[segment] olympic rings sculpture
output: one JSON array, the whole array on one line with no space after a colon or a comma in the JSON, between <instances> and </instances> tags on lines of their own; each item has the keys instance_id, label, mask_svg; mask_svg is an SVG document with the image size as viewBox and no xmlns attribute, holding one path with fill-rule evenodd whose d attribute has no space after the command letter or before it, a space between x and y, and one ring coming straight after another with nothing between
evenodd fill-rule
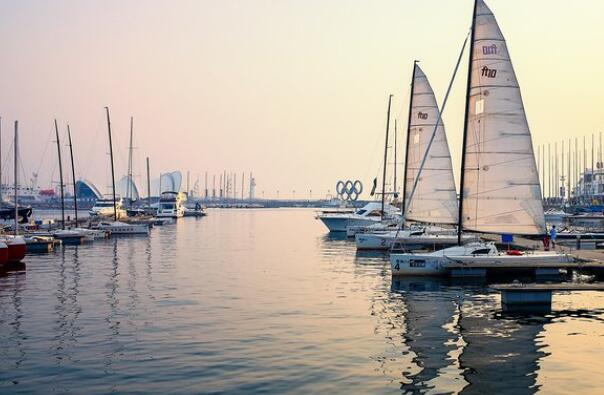
<instances>
[{"instance_id":1,"label":"olympic rings sculpture","mask_svg":"<svg viewBox=\"0 0 604 395\"><path fill-rule=\"evenodd\" d=\"M356 201L359 197L363 190L363 185L361 181L357 180L353 181L349 180L345 181L339 180L336 185L336 192L339 199L349 201Z\"/></svg>"}]
</instances>

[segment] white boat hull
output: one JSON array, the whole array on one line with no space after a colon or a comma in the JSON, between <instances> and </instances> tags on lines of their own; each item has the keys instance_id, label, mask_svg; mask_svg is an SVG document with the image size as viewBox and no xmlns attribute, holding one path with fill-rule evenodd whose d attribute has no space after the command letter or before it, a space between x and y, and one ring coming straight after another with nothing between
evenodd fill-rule
<instances>
[{"instance_id":1,"label":"white boat hull","mask_svg":"<svg viewBox=\"0 0 604 395\"><path fill-rule=\"evenodd\" d=\"M380 218L355 218L344 216L322 216L318 218L324 223L330 232L346 232L348 227L355 227L368 226L376 223L380 221Z\"/></svg>"},{"instance_id":2,"label":"white boat hull","mask_svg":"<svg viewBox=\"0 0 604 395\"><path fill-rule=\"evenodd\" d=\"M428 234L412 235L407 231L399 231L398 235L394 232L390 232L366 234L358 234L355 236L356 248L362 250L387 250L392 248L396 236L396 244L403 247L418 248L455 245L458 241L458 237L456 233L446 234ZM466 242L478 240L478 236L470 234L464 234L462 237L462 242Z\"/></svg>"},{"instance_id":3,"label":"white boat hull","mask_svg":"<svg viewBox=\"0 0 604 395\"><path fill-rule=\"evenodd\" d=\"M419 275L436 276L448 274L452 267L460 264L477 265L481 268L492 269L500 268L513 270L516 265L520 269L537 265L558 264L573 260L566 254L561 254L551 251L542 251L528 252L521 255L509 255L498 251L492 246L473 242L474 248L493 248L494 253L484 254L472 254L470 248L464 246L458 247L453 247L431 253L419 254L415 253L398 253L390 255L392 275Z\"/></svg>"}]
</instances>

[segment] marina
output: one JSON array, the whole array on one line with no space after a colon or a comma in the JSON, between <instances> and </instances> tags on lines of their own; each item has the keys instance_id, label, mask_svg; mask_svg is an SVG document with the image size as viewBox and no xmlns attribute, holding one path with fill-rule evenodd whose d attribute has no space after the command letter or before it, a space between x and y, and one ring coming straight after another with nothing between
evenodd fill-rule
<instances>
[{"instance_id":1,"label":"marina","mask_svg":"<svg viewBox=\"0 0 604 395\"><path fill-rule=\"evenodd\" d=\"M354 2L312 3L292 0L275 3L148 2L70 4L59 0L52 7L28 2L0 5L7 35L5 71L0 77L10 100L0 99L0 334L0 395L49 393L200 394L598 394L604 391L600 360L604 347L604 149L596 107L602 100L599 75L572 73L586 57L582 37L599 37L602 5L591 0L581 7L562 7L540 0L520 4L518 0L482 0L426 2ZM604 58L590 50L590 61L604 64Z\"/></svg>"}]
</instances>

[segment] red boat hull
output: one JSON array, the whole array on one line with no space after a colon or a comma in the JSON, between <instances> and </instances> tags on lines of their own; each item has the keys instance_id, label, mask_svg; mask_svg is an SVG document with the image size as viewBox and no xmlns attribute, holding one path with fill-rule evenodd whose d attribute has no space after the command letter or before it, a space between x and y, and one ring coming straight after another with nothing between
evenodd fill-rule
<instances>
[{"instance_id":1,"label":"red boat hull","mask_svg":"<svg viewBox=\"0 0 604 395\"><path fill-rule=\"evenodd\" d=\"M24 259L26 252L26 245L24 240L20 238L15 238L11 239L6 239L6 243L8 247L8 263L16 263L20 262Z\"/></svg>"},{"instance_id":2,"label":"red boat hull","mask_svg":"<svg viewBox=\"0 0 604 395\"><path fill-rule=\"evenodd\" d=\"M6 244L1 242L0 243L0 266L6 265L9 261L8 248Z\"/></svg>"}]
</instances>

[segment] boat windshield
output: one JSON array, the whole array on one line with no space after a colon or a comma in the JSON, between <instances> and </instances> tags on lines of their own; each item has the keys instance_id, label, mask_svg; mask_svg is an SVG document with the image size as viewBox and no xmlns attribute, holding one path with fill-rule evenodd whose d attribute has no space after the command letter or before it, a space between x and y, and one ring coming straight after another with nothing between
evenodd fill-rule
<instances>
[{"instance_id":1,"label":"boat windshield","mask_svg":"<svg viewBox=\"0 0 604 395\"><path fill-rule=\"evenodd\" d=\"M491 249L489 248L479 248L481 249L477 249L472 252L473 255L487 255L490 253Z\"/></svg>"},{"instance_id":2,"label":"boat windshield","mask_svg":"<svg viewBox=\"0 0 604 395\"><path fill-rule=\"evenodd\" d=\"M163 203L162 205L161 203L161 208L164 209L171 210L175 209L175 205L173 204L167 203Z\"/></svg>"},{"instance_id":3,"label":"boat windshield","mask_svg":"<svg viewBox=\"0 0 604 395\"><path fill-rule=\"evenodd\" d=\"M111 201L97 201L95 204L96 207L113 207L113 202Z\"/></svg>"}]
</instances>

